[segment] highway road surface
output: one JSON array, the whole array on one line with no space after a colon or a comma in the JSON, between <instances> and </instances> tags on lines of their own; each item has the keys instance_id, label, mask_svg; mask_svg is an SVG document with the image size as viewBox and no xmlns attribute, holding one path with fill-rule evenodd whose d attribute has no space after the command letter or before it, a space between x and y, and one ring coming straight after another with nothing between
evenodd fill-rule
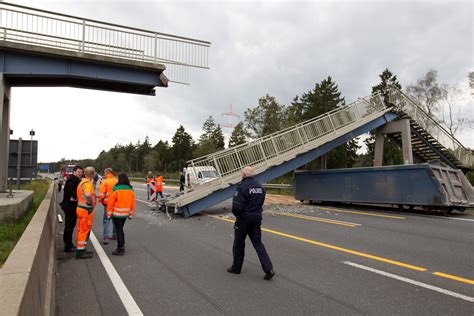
<instances>
[{"instance_id":1,"label":"highway road surface","mask_svg":"<svg viewBox=\"0 0 474 316\"><path fill-rule=\"evenodd\" d=\"M242 275L229 274L226 270L232 263L233 221L228 200L197 216L187 219L175 216L170 221L165 214L151 210L147 205L144 185L136 183L137 217L125 224L126 254L122 257L112 256L116 241L102 245L102 206L96 209L89 250L95 251L94 259L76 260L73 254L63 254L62 224L58 225L58 265L56 285L56 314L61 315L141 315L221 315L226 314L257 315L353 315L362 314L387 315L474 315L474 215L470 214L457 214L449 217L384 210L303 205L285 198L269 197L263 223L263 241L274 264L276 275L271 281L262 280L264 275L251 243L247 240L246 255ZM171 193L175 189L165 188L165 193Z\"/></svg>"}]
</instances>

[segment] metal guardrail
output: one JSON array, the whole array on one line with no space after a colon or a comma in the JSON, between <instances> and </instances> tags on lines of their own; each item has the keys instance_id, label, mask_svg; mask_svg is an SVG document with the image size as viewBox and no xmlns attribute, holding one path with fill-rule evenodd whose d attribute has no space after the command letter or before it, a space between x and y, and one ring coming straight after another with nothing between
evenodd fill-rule
<instances>
[{"instance_id":1,"label":"metal guardrail","mask_svg":"<svg viewBox=\"0 0 474 316\"><path fill-rule=\"evenodd\" d=\"M286 189L293 190L293 185L291 184L273 184L269 183L267 184L263 184L263 187L270 189Z\"/></svg>"},{"instance_id":2,"label":"metal guardrail","mask_svg":"<svg viewBox=\"0 0 474 316\"><path fill-rule=\"evenodd\" d=\"M140 181L145 182L145 177L129 177L130 180ZM166 183L166 182L173 183L179 183L179 179L163 179L163 182Z\"/></svg>"},{"instance_id":3,"label":"metal guardrail","mask_svg":"<svg viewBox=\"0 0 474 316\"><path fill-rule=\"evenodd\" d=\"M458 159L461 164L467 167L474 167L474 156L471 150L466 148L441 124L437 122L421 108L408 96L400 90L391 88L389 95L389 101L397 107L397 109L405 113L416 122L424 129L443 146L450 151L455 158Z\"/></svg>"},{"instance_id":4,"label":"metal guardrail","mask_svg":"<svg viewBox=\"0 0 474 316\"><path fill-rule=\"evenodd\" d=\"M210 42L140 29L73 16L4 2L0 2L0 41L15 42L76 52L106 56L147 63L155 65L162 64L167 66L165 73L170 81L187 84L189 80L188 75L188 67L208 68L208 50Z\"/></svg>"}]
</instances>

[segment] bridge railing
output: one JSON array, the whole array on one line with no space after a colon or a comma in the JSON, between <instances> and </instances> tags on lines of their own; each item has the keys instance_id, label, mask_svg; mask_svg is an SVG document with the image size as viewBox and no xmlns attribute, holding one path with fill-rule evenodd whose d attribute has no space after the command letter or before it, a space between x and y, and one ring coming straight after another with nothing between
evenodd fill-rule
<instances>
[{"instance_id":1,"label":"bridge railing","mask_svg":"<svg viewBox=\"0 0 474 316\"><path fill-rule=\"evenodd\" d=\"M188 67L208 68L208 50L210 43L205 41L177 36L83 18L2 2L0 2L0 41L7 41L91 54L120 58L133 61L138 61L153 64L163 64L167 66L167 71L165 72L171 81L183 83L188 83L188 77L187 73Z\"/></svg>"},{"instance_id":2,"label":"bridge railing","mask_svg":"<svg viewBox=\"0 0 474 316\"><path fill-rule=\"evenodd\" d=\"M451 152L462 165L469 167L474 167L474 156L470 149L465 148L445 127L430 116L408 96L400 90L391 88L389 95L389 101L415 121L424 129L443 146Z\"/></svg>"},{"instance_id":3,"label":"bridge railing","mask_svg":"<svg viewBox=\"0 0 474 316\"><path fill-rule=\"evenodd\" d=\"M202 157L188 161L188 166L193 167L214 167L217 172L217 178L211 181L217 181L220 179L238 174L243 167L248 165L256 167L264 165L273 166L272 159L279 158L299 147L303 149L307 146L311 148L310 143L321 139L346 126L374 113L386 110L386 107L380 94L361 99L346 106L337 109L291 127L235 147L230 148Z\"/></svg>"}]
</instances>

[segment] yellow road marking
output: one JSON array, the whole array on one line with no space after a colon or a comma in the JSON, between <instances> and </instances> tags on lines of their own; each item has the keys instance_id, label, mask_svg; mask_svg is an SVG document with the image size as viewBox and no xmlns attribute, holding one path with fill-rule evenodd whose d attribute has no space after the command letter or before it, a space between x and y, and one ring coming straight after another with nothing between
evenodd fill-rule
<instances>
[{"instance_id":1,"label":"yellow road marking","mask_svg":"<svg viewBox=\"0 0 474 316\"><path fill-rule=\"evenodd\" d=\"M474 280L472 280L455 276L453 275L447 274L440 272L434 272L433 275L435 275L446 278L455 280L461 282L474 285Z\"/></svg>"},{"instance_id":2,"label":"yellow road marking","mask_svg":"<svg viewBox=\"0 0 474 316\"><path fill-rule=\"evenodd\" d=\"M369 213L365 212L355 211L342 210L329 208L321 207L318 208L322 210L327 210L331 211L347 213L358 214L372 216L388 218L395 219L405 219L405 217L397 216L386 215Z\"/></svg>"},{"instance_id":3,"label":"yellow road marking","mask_svg":"<svg viewBox=\"0 0 474 316\"><path fill-rule=\"evenodd\" d=\"M302 241L311 244L343 252L352 254L358 256L367 258L399 266L418 271L425 271L428 269L397 261L364 253L352 250L345 248L332 245L316 241L276 231L264 228L262 230L273 234L285 237L292 239ZM213 215L209 215L210 217L229 222L233 223L236 221L225 218L223 218Z\"/></svg>"},{"instance_id":4,"label":"yellow road marking","mask_svg":"<svg viewBox=\"0 0 474 316\"><path fill-rule=\"evenodd\" d=\"M332 224L345 226L350 227L356 227L361 225L352 223L339 221L310 216L307 216L295 214L281 213L276 213L279 215L298 218L303 219L315 221L328 223Z\"/></svg>"}]
</instances>

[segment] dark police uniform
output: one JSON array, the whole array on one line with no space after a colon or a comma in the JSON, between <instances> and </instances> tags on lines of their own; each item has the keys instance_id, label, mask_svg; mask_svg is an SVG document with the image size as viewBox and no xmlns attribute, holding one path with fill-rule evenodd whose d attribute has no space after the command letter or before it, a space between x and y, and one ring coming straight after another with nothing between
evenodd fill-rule
<instances>
[{"instance_id":1,"label":"dark police uniform","mask_svg":"<svg viewBox=\"0 0 474 316\"><path fill-rule=\"evenodd\" d=\"M263 270L266 274L273 273L273 266L271 261L261 240L262 205L265 199L265 190L260 184L251 177L245 177L237 188L233 198L232 211L236 218L234 229L233 260L233 264L229 272L240 273L242 268L245 252L245 240L248 235L258 255Z\"/></svg>"}]
</instances>

